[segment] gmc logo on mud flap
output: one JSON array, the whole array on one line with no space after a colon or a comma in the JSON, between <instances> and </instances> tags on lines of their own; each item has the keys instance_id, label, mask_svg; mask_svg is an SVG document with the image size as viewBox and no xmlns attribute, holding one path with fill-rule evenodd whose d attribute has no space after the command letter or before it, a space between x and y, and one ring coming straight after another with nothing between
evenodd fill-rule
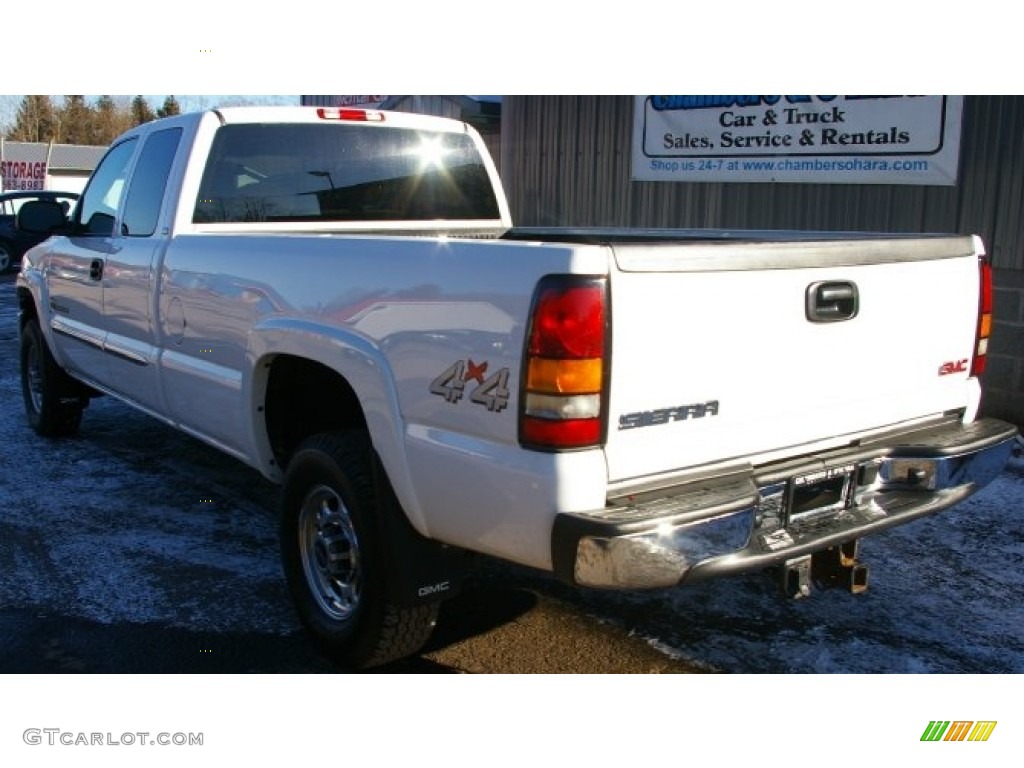
<instances>
[{"instance_id":1,"label":"gmc logo on mud flap","mask_svg":"<svg viewBox=\"0 0 1024 768\"><path fill-rule=\"evenodd\" d=\"M444 581L437 584L422 587L418 589L417 594L420 597L427 597L432 595L449 591L451 587L449 581Z\"/></svg>"}]
</instances>

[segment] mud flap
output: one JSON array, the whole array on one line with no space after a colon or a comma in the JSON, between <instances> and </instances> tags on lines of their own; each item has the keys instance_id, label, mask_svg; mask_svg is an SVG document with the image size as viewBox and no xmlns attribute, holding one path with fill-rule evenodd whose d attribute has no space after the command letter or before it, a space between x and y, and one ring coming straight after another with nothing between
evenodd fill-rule
<instances>
[{"instance_id":1,"label":"mud flap","mask_svg":"<svg viewBox=\"0 0 1024 768\"><path fill-rule=\"evenodd\" d=\"M422 536L409 522L396 496L378 457L374 454L374 481L380 505L376 518L380 540L386 548L381 559L386 570L385 579L390 599L397 604L411 606L441 601L455 596L461 590L469 554L464 550L437 542Z\"/></svg>"}]
</instances>

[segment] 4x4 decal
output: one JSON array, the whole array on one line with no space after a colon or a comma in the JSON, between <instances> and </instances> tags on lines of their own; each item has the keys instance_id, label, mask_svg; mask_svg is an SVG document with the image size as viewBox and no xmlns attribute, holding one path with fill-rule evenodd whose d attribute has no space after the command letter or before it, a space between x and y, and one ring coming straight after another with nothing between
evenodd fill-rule
<instances>
[{"instance_id":1,"label":"4x4 decal","mask_svg":"<svg viewBox=\"0 0 1024 768\"><path fill-rule=\"evenodd\" d=\"M432 394L444 397L447 402L454 404L461 400L465 392L467 384L472 381L477 382L470 391L469 400L485 407L491 412L499 412L507 406L510 396L508 385L510 370L505 366L490 376L485 378L489 365L487 361L478 364L471 359L456 361L431 382L429 390Z\"/></svg>"}]
</instances>

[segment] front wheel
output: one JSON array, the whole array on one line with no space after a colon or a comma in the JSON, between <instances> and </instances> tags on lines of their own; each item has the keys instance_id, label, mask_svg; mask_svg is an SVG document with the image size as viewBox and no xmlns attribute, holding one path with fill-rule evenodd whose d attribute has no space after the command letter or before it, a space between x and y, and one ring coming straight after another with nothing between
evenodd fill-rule
<instances>
[{"instance_id":1,"label":"front wheel","mask_svg":"<svg viewBox=\"0 0 1024 768\"><path fill-rule=\"evenodd\" d=\"M38 434L48 437L59 437L77 433L86 400L76 392L76 383L60 368L50 352L37 321L31 318L22 330L20 352L20 372L24 402L29 423Z\"/></svg>"},{"instance_id":2,"label":"front wheel","mask_svg":"<svg viewBox=\"0 0 1024 768\"><path fill-rule=\"evenodd\" d=\"M380 527L374 516L382 513L372 478L372 447L363 431L318 434L303 443L290 461L284 484L280 524L281 556L287 582L300 619L323 651L354 668L374 667L416 653L428 639L436 622L438 604L403 606L389 600L384 580L383 555L384 545L379 536Z\"/></svg>"}]
</instances>

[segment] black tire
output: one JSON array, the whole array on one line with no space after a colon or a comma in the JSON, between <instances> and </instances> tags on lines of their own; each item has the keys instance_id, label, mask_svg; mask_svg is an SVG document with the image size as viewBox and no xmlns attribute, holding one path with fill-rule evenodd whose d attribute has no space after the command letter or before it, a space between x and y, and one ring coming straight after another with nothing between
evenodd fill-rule
<instances>
[{"instance_id":1,"label":"black tire","mask_svg":"<svg viewBox=\"0 0 1024 768\"><path fill-rule=\"evenodd\" d=\"M6 272L13 266L13 249L6 243L0 240L0 275Z\"/></svg>"},{"instance_id":2,"label":"black tire","mask_svg":"<svg viewBox=\"0 0 1024 768\"><path fill-rule=\"evenodd\" d=\"M78 431L86 398L81 396L78 384L57 365L48 348L37 321L30 318L21 332L20 357L21 383L27 417L31 426L38 434L48 437L59 437L72 435Z\"/></svg>"},{"instance_id":3,"label":"black tire","mask_svg":"<svg viewBox=\"0 0 1024 768\"><path fill-rule=\"evenodd\" d=\"M372 448L364 431L319 434L303 442L289 463L283 490L280 526L281 557L287 582L300 619L323 652L349 667L358 669L381 665L416 653L428 641L436 622L439 604L411 606L396 605L388 598L383 571L384 548L374 516L381 513L372 475Z\"/></svg>"}]
</instances>

